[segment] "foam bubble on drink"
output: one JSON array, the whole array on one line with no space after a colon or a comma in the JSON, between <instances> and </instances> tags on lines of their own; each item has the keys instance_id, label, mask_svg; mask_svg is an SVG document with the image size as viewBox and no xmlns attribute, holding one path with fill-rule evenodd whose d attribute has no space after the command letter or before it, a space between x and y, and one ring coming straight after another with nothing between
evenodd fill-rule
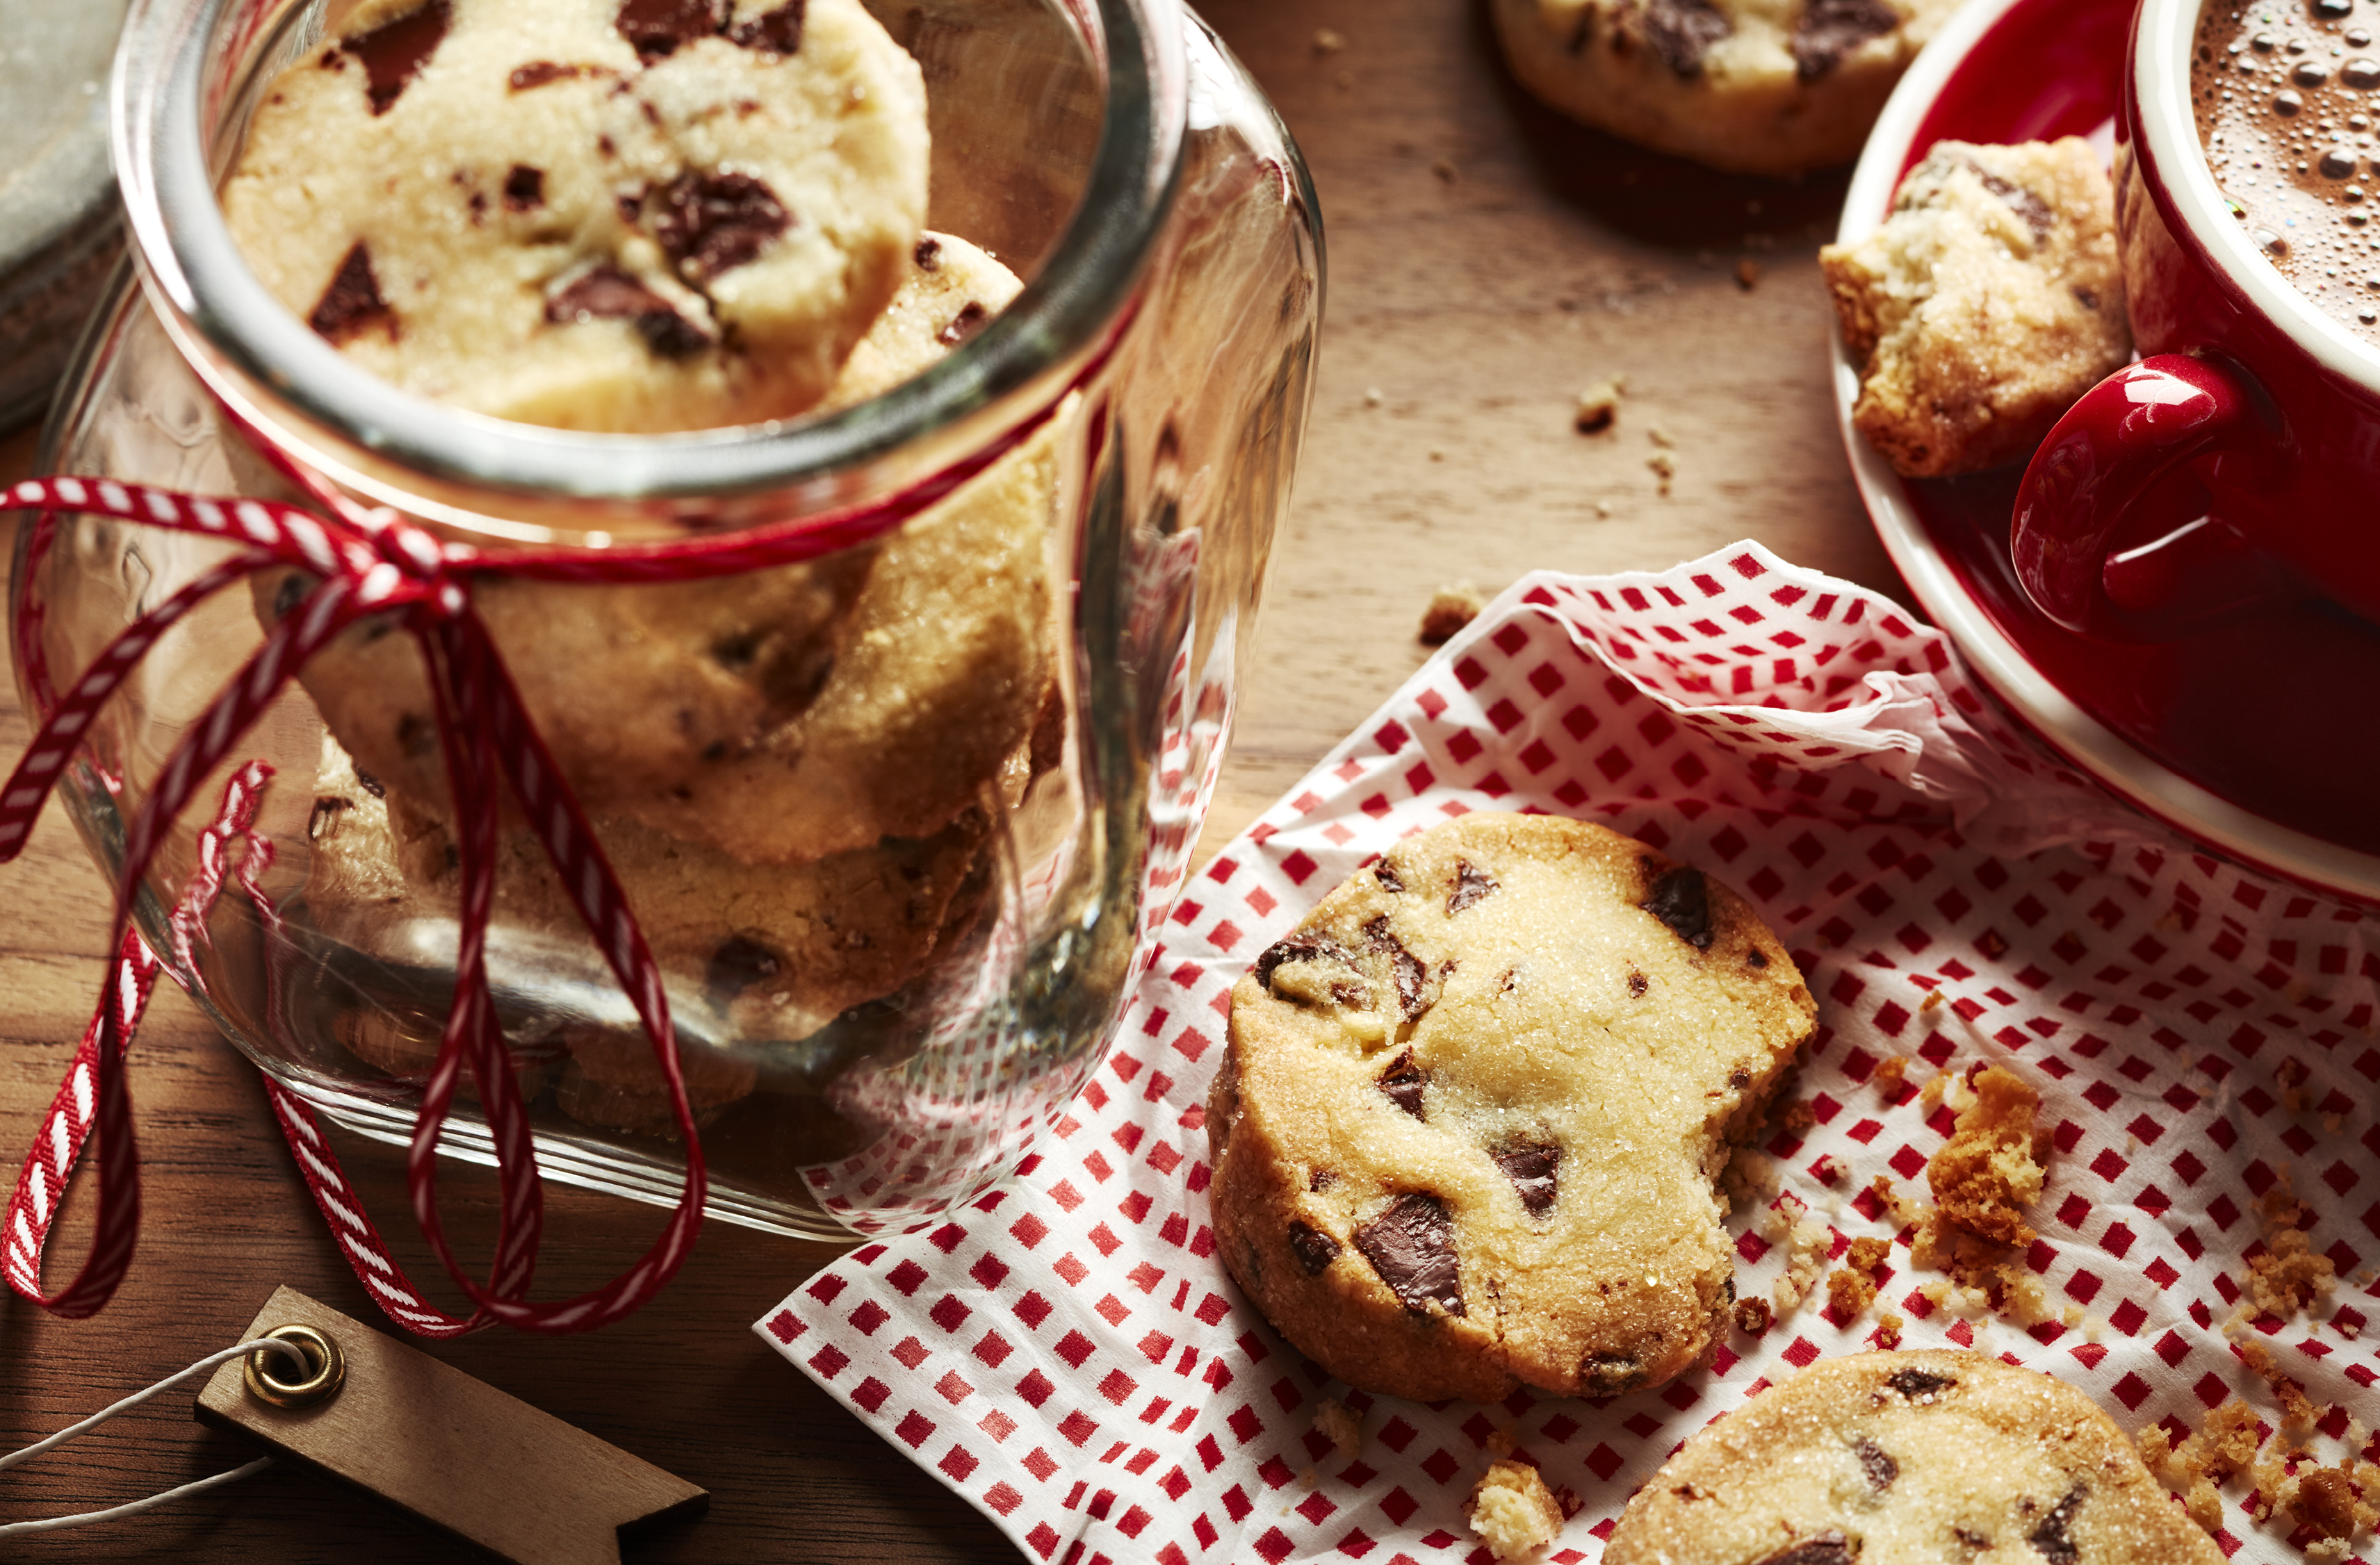
<instances>
[{"instance_id":1,"label":"foam bubble on drink","mask_svg":"<svg viewBox=\"0 0 2380 1565\"><path fill-rule=\"evenodd\" d=\"M2380 148L2375 148L2375 123L2380 121L2380 0L2297 0L2238 6L2214 0L2201 13L2192 66L2193 107L2207 162L2235 216L2263 253L2300 293L2376 346L2380 345Z\"/></svg>"}]
</instances>

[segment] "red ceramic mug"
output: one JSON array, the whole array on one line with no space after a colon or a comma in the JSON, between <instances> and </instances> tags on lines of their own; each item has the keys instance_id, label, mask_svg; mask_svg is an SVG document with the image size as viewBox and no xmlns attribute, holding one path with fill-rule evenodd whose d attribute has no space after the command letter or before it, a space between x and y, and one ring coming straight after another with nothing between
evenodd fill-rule
<instances>
[{"instance_id":1,"label":"red ceramic mug","mask_svg":"<svg viewBox=\"0 0 2380 1565\"><path fill-rule=\"evenodd\" d=\"M2041 611L2070 629L2107 639L2161 640L2277 601L2322 599L2380 625L2380 351L2300 293L2262 256L2210 173L2192 111L2191 57L2202 0L2140 0L2128 45L2115 168L2117 228L2134 338L2144 359L2102 381L2065 415L2034 455L2020 491L2010 543L2018 577Z\"/></svg>"}]
</instances>

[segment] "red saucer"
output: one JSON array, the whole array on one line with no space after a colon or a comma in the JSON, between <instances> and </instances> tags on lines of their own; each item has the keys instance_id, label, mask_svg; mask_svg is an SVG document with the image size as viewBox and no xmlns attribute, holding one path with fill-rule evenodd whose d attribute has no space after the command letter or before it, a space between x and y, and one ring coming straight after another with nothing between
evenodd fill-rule
<instances>
[{"instance_id":1,"label":"red saucer","mask_svg":"<svg viewBox=\"0 0 2380 1565\"><path fill-rule=\"evenodd\" d=\"M2007 536L2022 465L1959 480L1902 480L1849 424L1858 382L1838 338L1834 347L1840 419L1864 497L1882 540L1922 604L1959 646L1985 685L2049 746L2121 797L2221 853L2318 889L2380 904L2380 629L2322 607L2278 609L2174 642L2147 646L2091 642L2058 626L2033 607L2010 569ZM1976 0L1958 12L1905 78L1874 131L1845 200L1841 236L1862 237L1880 224L1897 181L1937 139L2004 142L2080 134L2109 143L2132 0Z\"/></svg>"}]
</instances>

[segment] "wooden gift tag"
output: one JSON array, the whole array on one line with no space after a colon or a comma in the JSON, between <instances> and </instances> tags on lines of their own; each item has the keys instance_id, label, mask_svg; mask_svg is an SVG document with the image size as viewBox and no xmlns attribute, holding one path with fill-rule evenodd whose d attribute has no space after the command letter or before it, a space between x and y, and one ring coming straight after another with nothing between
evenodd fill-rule
<instances>
[{"instance_id":1,"label":"wooden gift tag","mask_svg":"<svg viewBox=\"0 0 2380 1565\"><path fill-rule=\"evenodd\" d=\"M618 1528L634 1523L699 1513L708 1504L707 1492L285 1286L258 1315L242 1340L261 1338L285 1326L310 1327L335 1343L344 1359L344 1382L324 1401L297 1410L272 1406L249 1390L243 1359L225 1363L206 1384L194 1412L202 1422L246 1432L292 1457L353 1483L434 1525L516 1565L618 1565Z\"/></svg>"}]
</instances>

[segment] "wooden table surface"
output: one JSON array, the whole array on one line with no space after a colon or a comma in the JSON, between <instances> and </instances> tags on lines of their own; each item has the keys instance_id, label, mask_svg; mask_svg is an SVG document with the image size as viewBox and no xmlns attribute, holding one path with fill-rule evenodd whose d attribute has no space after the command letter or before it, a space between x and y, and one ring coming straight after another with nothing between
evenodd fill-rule
<instances>
[{"instance_id":1,"label":"wooden table surface","mask_svg":"<svg viewBox=\"0 0 2380 1565\"><path fill-rule=\"evenodd\" d=\"M1527 569L1656 569L1748 535L1792 559L1905 597L1864 518L1832 420L1815 246L1831 229L1842 173L1789 184L1722 177L1576 129L1523 101L1497 62L1478 0L1209 0L1203 10L1279 103L1310 161L1328 227L1330 291L1316 403L1290 530L1277 556L1234 746L1203 847L1210 853L1276 797L1421 662L1415 627L1434 588L1465 577L1493 591ZM747 1323L831 1256L831 1249L714 1224L671 1290L633 1320L593 1336L544 1340L495 1331L434 1350L442 1359L710 1488L709 1515L631 1541L628 1560L1002 1560L1014 1557L992 1525L876 1438L750 1334ZM278 1282L376 1319L322 1230L271 1122L256 1074L171 986L163 986L133 1064L148 1219L129 1283L100 1317L68 1324L0 1293L0 1450L14 1450L232 1341ZM103 888L55 808L23 860L0 871L0 1154L13 1167L72 1051L103 970ZM286 1468L118 1523L22 1540L12 1559L420 1561L469 1557L370 1500ZM238 1463L248 1448L194 1424L179 1393L10 1474L0 1486L0 1523L111 1504ZM553 1188L540 1295L591 1285L654 1233L656 1211ZM394 1228L410 1229L394 1156L342 1137L358 1183ZM1584 437L1571 427L1578 390L1612 373L1628 377L1616 428ZM481 1233L492 1182L452 1166L443 1178L451 1221ZM0 717L0 757L14 758L27 733L10 685ZM84 1253L70 1207L53 1281ZM0 477L23 471L31 443L0 442ZM1657 431L1673 445L1670 493L1651 467Z\"/></svg>"}]
</instances>

